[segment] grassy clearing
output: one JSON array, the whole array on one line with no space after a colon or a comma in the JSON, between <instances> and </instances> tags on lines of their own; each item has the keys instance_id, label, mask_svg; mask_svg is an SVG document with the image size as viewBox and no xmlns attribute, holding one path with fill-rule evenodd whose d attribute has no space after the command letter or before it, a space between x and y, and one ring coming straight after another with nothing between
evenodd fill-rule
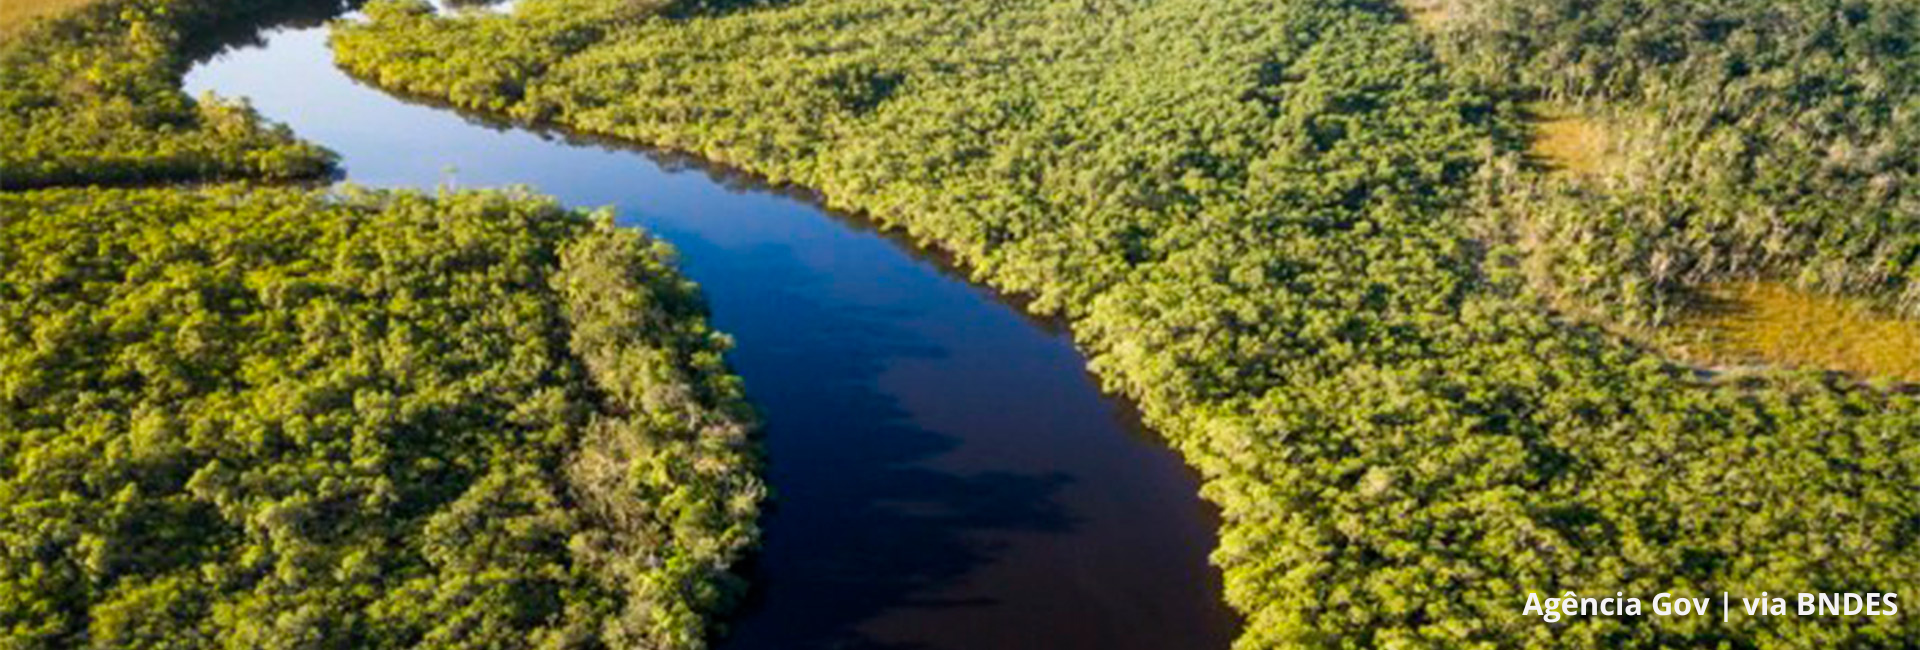
<instances>
[{"instance_id":1,"label":"grassy clearing","mask_svg":"<svg viewBox=\"0 0 1920 650\"><path fill-rule=\"evenodd\" d=\"M1598 175L1613 167L1619 156L1611 128L1602 120L1570 110L1544 105L1537 105L1530 108L1534 124L1534 138L1528 154L1535 162L1553 174L1584 176Z\"/></svg>"},{"instance_id":2,"label":"grassy clearing","mask_svg":"<svg viewBox=\"0 0 1920 650\"><path fill-rule=\"evenodd\" d=\"M1400 4L1415 25L1426 31L1437 31L1445 27L1457 14L1457 7L1454 0L1400 0Z\"/></svg>"},{"instance_id":3,"label":"grassy clearing","mask_svg":"<svg viewBox=\"0 0 1920 650\"><path fill-rule=\"evenodd\" d=\"M1707 287L1702 291L1704 300L1693 316L1682 319L1671 332L1681 357L1713 367L1759 364L1836 370L1863 377L1892 377L1905 382L1920 382L1920 321L1889 316L1859 301L1808 293L1775 283L1733 283Z\"/></svg>"},{"instance_id":4,"label":"grassy clearing","mask_svg":"<svg viewBox=\"0 0 1920 650\"><path fill-rule=\"evenodd\" d=\"M0 5L0 40L4 40L39 18L58 15L91 3L97 0L4 0Z\"/></svg>"}]
</instances>

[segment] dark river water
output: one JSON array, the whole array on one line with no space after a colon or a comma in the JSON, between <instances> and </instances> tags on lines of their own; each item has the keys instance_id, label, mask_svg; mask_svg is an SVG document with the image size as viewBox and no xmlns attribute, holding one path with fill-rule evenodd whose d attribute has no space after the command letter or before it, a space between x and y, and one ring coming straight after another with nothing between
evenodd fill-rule
<instances>
[{"instance_id":1,"label":"dark river water","mask_svg":"<svg viewBox=\"0 0 1920 650\"><path fill-rule=\"evenodd\" d=\"M577 207L612 207L622 222L647 229L678 247L685 272L704 287L717 325L738 341L731 360L763 415L777 503L765 523L765 544L747 571L755 590L720 646L735 649L985 649L1224 650L1237 624L1221 602L1220 576L1205 561L1213 543L1215 516L1197 497L1197 480L1120 403L1102 396L1065 334L864 224L741 177L640 150L500 125L396 98L355 82L332 67L322 26L297 26L268 31L193 68L187 90L248 98L262 114L341 154L349 182L377 187L498 186L523 184Z\"/></svg>"}]
</instances>

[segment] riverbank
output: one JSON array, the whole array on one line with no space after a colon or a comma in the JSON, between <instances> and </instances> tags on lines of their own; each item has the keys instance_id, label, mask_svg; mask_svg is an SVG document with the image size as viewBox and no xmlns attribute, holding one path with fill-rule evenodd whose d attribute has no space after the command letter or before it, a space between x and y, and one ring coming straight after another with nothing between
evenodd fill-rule
<instances>
[{"instance_id":1,"label":"riverbank","mask_svg":"<svg viewBox=\"0 0 1920 650\"><path fill-rule=\"evenodd\" d=\"M878 7L826 0L632 18L572 40L571 21L596 9L592 0L527 0L510 15L445 17L410 3L384 2L334 40L341 63L366 79L468 106L697 153L821 191L830 200L947 251L994 287L1034 296L1033 309L1066 315L1106 385L1129 396L1207 478L1207 493L1226 513L1216 561L1227 569L1227 598L1248 617L1244 647L1414 643L1560 647L1661 646L1729 639L1794 647L1793 638L1866 640L1900 632L1849 621L1801 621L1789 638L1754 620L1706 630L1662 621L1578 621L1549 631L1524 624L1512 609L1513 590L1605 583L1651 593L1704 584L1737 592L1816 579L1879 584L1914 572L1902 549L1908 507L1871 496L1901 489L1914 441L1884 433L1912 425L1913 400L1801 375L1769 375L1756 390L1725 391L1605 333L1552 318L1470 239L1468 203L1481 170L1500 154L1498 101L1460 83L1392 8L1313 2L1014 3L984 14L966 6L902 1ZM1849 529L1849 557L1823 556L1800 531L1829 529L1803 503L1844 503L1867 527ZM1885 467L1888 471L1807 477L1805 467ZM522 39L512 49L482 46L510 34ZM1820 555L1817 568L1783 559Z\"/></svg>"}]
</instances>

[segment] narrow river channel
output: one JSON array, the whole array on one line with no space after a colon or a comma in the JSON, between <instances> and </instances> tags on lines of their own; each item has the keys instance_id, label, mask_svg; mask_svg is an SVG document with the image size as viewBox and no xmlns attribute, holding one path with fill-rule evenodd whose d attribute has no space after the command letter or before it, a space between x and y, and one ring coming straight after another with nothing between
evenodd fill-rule
<instances>
[{"instance_id":1,"label":"narrow river channel","mask_svg":"<svg viewBox=\"0 0 1920 650\"><path fill-rule=\"evenodd\" d=\"M1228 647L1237 623L1220 602L1220 576L1205 560L1213 544L1214 514L1196 497L1197 481L1123 405L1102 396L1066 336L871 227L735 175L632 148L499 125L387 95L349 79L332 66L323 26L292 26L216 55L189 72L187 91L248 98L262 114L341 154L349 182L376 187L492 187L522 184L579 207L611 206L623 223L645 228L679 248L685 272L705 288L717 325L738 341L731 360L763 414L777 504L766 521L765 546L748 570L755 592L720 646L743 650L816 648L946 650L1094 649L1219 650Z\"/></svg>"}]
</instances>

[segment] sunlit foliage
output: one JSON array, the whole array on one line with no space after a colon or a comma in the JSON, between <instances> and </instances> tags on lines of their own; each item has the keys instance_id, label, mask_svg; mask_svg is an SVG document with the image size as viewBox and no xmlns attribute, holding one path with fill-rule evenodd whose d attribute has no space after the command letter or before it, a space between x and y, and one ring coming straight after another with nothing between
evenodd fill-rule
<instances>
[{"instance_id":1,"label":"sunlit foliage","mask_svg":"<svg viewBox=\"0 0 1920 650\"><path fill-rule=\"evenodd\" d=\"M815 0L665 8L659 15L628 17L585 42L564 39L573 15L633 6L617 0L524 0L511 15L438 16L419 3L389 0L336 30L333 44L344 67L378 83L475 107L694 152L823 192L827 198L952 252L982 280L1033 296L1035 309L1065 314L1107 385L1129 395L1206 476L1205 494L1225 510L1218 562L1227 569L1227 598L1248 617L1240 648L1594 648L1727 646L1777 648L1897 645L1920 634L1912 618L1661 619L1584 617L1552 625L1519 616L1526 591L1628 594L1882 590L1920 578L1910 487L1920 478L1920 409L1911 399L1809 375L1771 374L1741 385L1712 386L1635 348L1543 315L1506 262L1516 253L1473 239L1470 214L1502 180L1518 126L1501 121L1512 105L1442 66L1396 3L1329 0ZM500 78L493 61L515 61L515 75Z\"/></svg>"},{"instance_id":2,"label":"sunlit foliage","mask_svg":"<svg viewBox=\"0 0 1920 650\"><path fill-rule=\"evenodd\" d=\"M727 569L754 540L761 487L739 382L722 365L726 339L708 328L696 289L670 268L671 252L656 241L518 193L419 194L212 190L57 190L0 196L0 645L13 648L701 648L707 637L706 619L739 592Z\"/></svg>"}]
</instances>

